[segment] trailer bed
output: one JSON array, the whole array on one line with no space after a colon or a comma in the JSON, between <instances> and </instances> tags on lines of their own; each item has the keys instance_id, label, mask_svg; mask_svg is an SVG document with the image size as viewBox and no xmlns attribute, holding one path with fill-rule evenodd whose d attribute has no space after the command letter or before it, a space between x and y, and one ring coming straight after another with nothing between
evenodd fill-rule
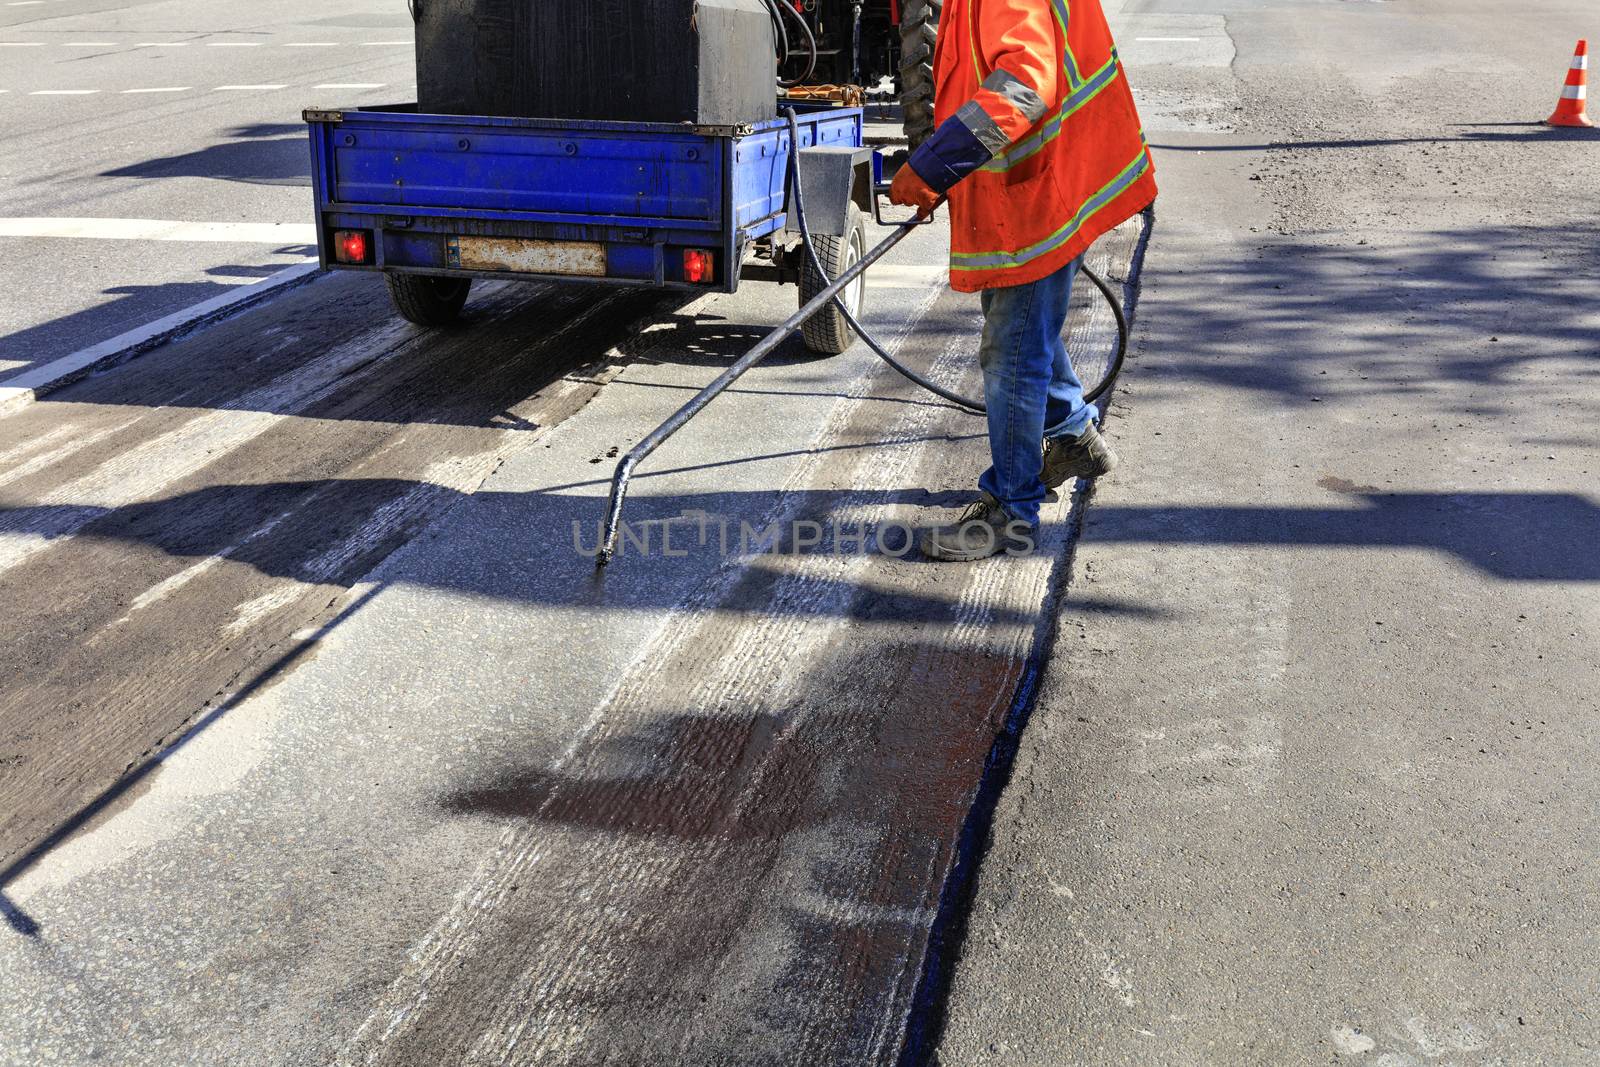
<instances>
[{"instance_id":1,"label":"trailer bed","mask_svg":"<svg viewBox=\"0 0 1600 1067\"><path fill-rule=\"evenodd\" d=\"M308 110L321 259L324 267L446 276L569 279L595 283L727 291L737 288L743 257L752 243L783 228L790 134L783 118L739 127L419 114L412 104L338 111ZM862 111L821 105L800 111L800 148L858 148L862 143ZM366 234L361 263L341 258L338 234ZM700 276L684 252L709 252L710 269Z\"/></svg>"}]
</instances>

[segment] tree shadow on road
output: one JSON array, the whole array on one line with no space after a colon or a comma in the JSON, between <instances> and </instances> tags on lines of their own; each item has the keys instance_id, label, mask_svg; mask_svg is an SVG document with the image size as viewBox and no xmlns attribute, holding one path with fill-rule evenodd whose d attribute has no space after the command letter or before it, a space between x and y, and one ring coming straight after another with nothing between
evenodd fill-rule
<instances>
[{"instance_id":1,"label":"tree shadow on road","mask_svg":"<svg viewBox=\"0 0 1600 1067\"><path fill-rule=\"evenodd\" d=\"M1385 417L1388 397L1438 394L1439 414L1467 420L1493 419L1510 411L1503 395L1514 392L1519 403L1545 401L1589 408L1576 427L1600 424L1595 385L1600 382L1600 319L1592 294L1600 225L1579 232L1559 235L1535 227L1489 227L1427 231L1407 235L1404 243L1371 244L1262 235L1262 245L1247 257L1216 258L1203 273L1163 273L1149 291L1139 347L1177 353L1134 385L1149 394L1188 381L1227 388L1243 403L1259 397L1292 407L1320 404L1360 410L1370 417Z\"/></svg>"}]
</instances>

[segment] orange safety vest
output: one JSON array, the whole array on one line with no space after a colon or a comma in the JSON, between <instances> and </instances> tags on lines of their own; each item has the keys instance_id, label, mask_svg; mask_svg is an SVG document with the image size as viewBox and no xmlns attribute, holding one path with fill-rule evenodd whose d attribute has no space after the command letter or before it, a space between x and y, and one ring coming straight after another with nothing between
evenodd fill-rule
<instances>
[{"instance_id":1,"label":"orange safety vest","mask_svg":"<svg viewBox=\"0 0 1600 1067\"><path fill-rule=\"evenodd\" d=\"M961 291L1020 285L1048 276L1085 251L1099 237L1150 205L1156 197L1154 168L1132 95L1099 0L946 0L940 24L934 60L936 133L909 161L926 180L935 171L944 177L929 182L948 196L952 224L950 285ZM948 165L936 158L941 151L957 162ZM980 146L960 157L975 140Z\"/></svg>"}]
</instances>

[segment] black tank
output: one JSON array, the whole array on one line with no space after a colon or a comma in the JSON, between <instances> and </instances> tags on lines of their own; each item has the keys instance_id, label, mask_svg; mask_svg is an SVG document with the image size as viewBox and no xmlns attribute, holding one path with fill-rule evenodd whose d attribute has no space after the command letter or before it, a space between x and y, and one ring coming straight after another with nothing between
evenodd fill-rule
<instances>
[{"instance_id":1,"label":"black tank","mask_svg":"<svg viewBox=\"0 0 1600 1067\"><path fill-rule=\"evenodd\" d=\"M733 125L775 116L775 53L769 16L762 0L415 0L419 110L431 113Z\"/></svg>"}]
</instances>

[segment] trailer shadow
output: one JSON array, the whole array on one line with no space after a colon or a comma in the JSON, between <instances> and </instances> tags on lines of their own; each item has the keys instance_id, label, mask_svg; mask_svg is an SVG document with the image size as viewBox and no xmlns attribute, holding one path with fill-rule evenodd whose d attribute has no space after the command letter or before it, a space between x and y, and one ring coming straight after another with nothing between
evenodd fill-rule
<instances>
[{"instance_id":1,"label":"trailer shadow","mask_svg":"<svg viewBox=\"0 0 1600 1067\"><path fill-rule=\"evenodd\" d=\"M311 182L311 162L306 130L303 124L258 123L224 131L219 136L226 139L194 151L154 158L102 172L100 177L149 179L204 178L249 184L310 188Z\"/></svg>"},{"instance_id":2,"label":"trailer shadow","mask_svg":"<svg viewBox=\"0 0 1600 1067\"><path fill-rule=\"evenodd\" d=\"M329 275L258 308L146 353L130 370L115 369L49 394L37 420L57 404L268 412L317 418L469 426L505 426L505 413L568 373L604 362L721 368L742 355L776 325L732 321L717 311L697 311L693 293L533 282L487 282L476 286L459 325L429 330L398 319L380 277L363 274ZM0 337L0 359L18 360L17 372L76 348L55 338L100 337L237 288L208 283L110 289L119 301ZM293 378L341 346L367 346L370 357L312 403L296 405ZM784 391L842 397L836 363L809 352L798 336L787 339L763 366L808 368L799 387ZM264 268L217 267L222 276L271 273ZM404 380L416 387L396 393L389 383ZM650 385L646 377L628 384Z\"/></svg>"}]
</instances>

